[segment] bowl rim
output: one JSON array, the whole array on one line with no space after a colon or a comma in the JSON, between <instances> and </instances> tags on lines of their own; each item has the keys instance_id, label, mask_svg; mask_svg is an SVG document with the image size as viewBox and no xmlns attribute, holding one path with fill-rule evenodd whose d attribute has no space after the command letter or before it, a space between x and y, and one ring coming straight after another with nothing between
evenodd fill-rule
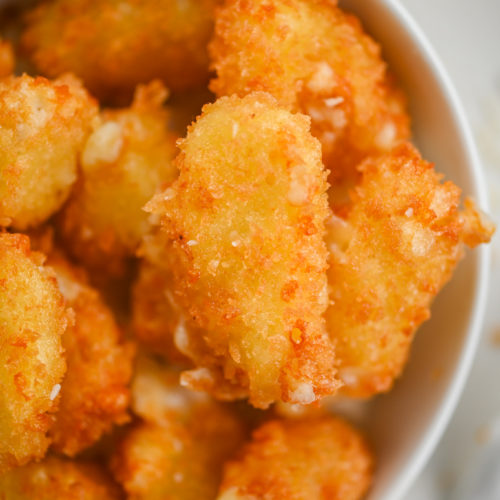
<instances>
[{"instance_id":1,"label":"bowl rim","mask_svg":"<svg viewBox=\"0 0 500 500\"><path fill-rule=\"evenodd\" d=\"M431 422L421 439L420 443L410 456L406 465L388 489L385 500L400 500L409 489L430 458L445 430L453 414L462 393L476 353L483 327L489 288L489 274L491 251L489 245L483 245L475 250L477 262L477 270L475 282L475 293L471 314L470 325L449 386L436 410ZM481 209L487 211L489 207L488 193L481 162L473 137L467 117L458 94L444 66L435 50L418 24L399 0L383 0L384 5L402 25L413 42L419 49L422 56L435 78L457 128L457 134L464 147L465 160L470 169L473 185L471 190Z\"/></svg>"}]
</instances>

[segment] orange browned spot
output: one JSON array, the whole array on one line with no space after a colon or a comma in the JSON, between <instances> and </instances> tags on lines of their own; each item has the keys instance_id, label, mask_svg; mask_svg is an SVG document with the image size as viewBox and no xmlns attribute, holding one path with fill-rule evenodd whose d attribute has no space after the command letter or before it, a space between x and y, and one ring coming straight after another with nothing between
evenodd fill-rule
<instances>
[{"instance_id":1,"label":"orange browned spot","mask_svg":"<svg viewBox=\"0 0 500 500\"><path fill-rule=\"evenodd\" d=\"M314 235L318 230L318 229L312 217L308 216L305 216L300 219L299 224L298 226L303 233L308 236Z\"/></svg>"},{"instance_id":2,"label":"orange browned spot","mask_svg":"<svg viewBox=\"0 0 500 500\"><path fill-rule=\"evenodd\" d=\"M14 375L14 383L18 391L23 397L27 402L30 398L30 396L26 393L26 389L27 383L25 376L21 373L19 372Z\"/></svg>"},{"instance_id":3,"label":"orange browned spot","mask_svg":"<svg viewBox=\"0 0 500 500\"><path fill-rule=\"evenodd\" d=\"M281 298L286 302L290 302L293 298L299 285L298 281L296 280L291 280L284 285L281 291Z\"/></svg>"}]
</instances>

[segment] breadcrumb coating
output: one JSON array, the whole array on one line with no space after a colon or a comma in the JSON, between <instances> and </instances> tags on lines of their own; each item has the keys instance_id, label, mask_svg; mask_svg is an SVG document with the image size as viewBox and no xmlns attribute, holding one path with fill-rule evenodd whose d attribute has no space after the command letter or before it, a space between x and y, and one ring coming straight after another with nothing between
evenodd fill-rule
<instances>
[{"instance_id":1,"label":"breadcrumb coating","mask_svg":"<svg viewBox=\"0 0 500 500\"><path fill-rule=\"evenodd\" d=\"M118 500L122 498L121 492L104 471L96 465L89 463L72 461L54 457L47 457L43 461L15 469L0 478L0 498L8 500L96 500Z\"/></svg>"},{"instance_id":2,"label":"breadcrumb coating","mask_svg":"<svg viewBox=\"0 0 500 500\"><path fill-rule=\"evenodd\" d=\"M326 499L331 500L360 500L368 490L372 479L373 461L372 453L358 431L342 420L331 416L288 420L276 420L265 423L254 432L252 440L246 444L235 459L226 463L218 500L280 500L284 499L297 500Z\"/></svg>"},{"instance_id":3,"label":"breadcrumb coating","mask_svg":"<svg viewBox=\"0 0 500 500\"><path fill-rule=\"evenodd\" d=\"M113 457L112 466L116 479L122 484L129 498L148 500L196 500L214 498L220 482L222 465L243 442L244 426L228 406L211 400L206 394L192 392L178 386L178 373L161 365L150 358L143 357L139 359L133 386L133 410L145 420L129 430Z\"/></svg>"},{"instance_id":4,"label":"breadcrumb coating","mask_svg":"<svg viewBox=\"0 0 500 500\"><path fill-rule=\"evenodd\" d=\"M81 176L62 214L58 219L58 227L66 246L71 254L91 270L115 277L124 273L128 257L133 256L143 236L149 229L148 216L141 208L163 184L173 180L178 172L171 162L175 152L175 137L167 128L168 112L162 105L168 93L159 81L154 81L149 84L138 86L132 107L118 110L107 110L102 113L100 122L86 142L81 158Z\"/></svg>"},{"instance_id":5,"label":"breadcrumb coating","mask_svg":"<svg viewBox=\"0 0 500 500\"><path fill-rule=\"evenodd\" d=\"M0 395L0 474L13 466L23 465L44 455L49 443L46 434L53 421L52 413L57 409L57 389L60 385L66 369L61 342L61 338L68 324L68 318L63 299L51 270L43 266L44 255L30 251L30 240L26 235L0 233L0 384L2 388Z\"/></svg>"},{"instance_id":6,"label":"breadcrumb coating","mask_svg":"<svg viewBox=\"0 0 500 500\"><path fill-rule=\"evenodd\" d=\"M96 290L88 285L88 278L83 270L72 266L59 252L53 252L47 262L55 271L59 286L67 303L74 312L74 325L69 327L62 337L68 367L66 375L61 386L59 409L55 417L55 422L49 432L53 449L57 452L72 456L94 444L104 433L110 432L114 425L124 424L129 421L128 408L130 396L128 386L132 373L133 345L123 342L123 336L115 321L113 315Z\"/></svg>"},{"instance_id":7,"label":"breadcrumb coating","mask_svg":"<svg viewBox=\"0 0 500 500\"><path fill-rule=\"evenodd\" d=\"M256 90L269 92L289 109L307 114L312 118L312 134L322 142L324 164L331 170L330 184L341 196L340 182L350 184L356 173L355 166L367 155L389 150L397 143L409 137L409 118L406 112L405 98L388 72L378 44L364 32L357 17L344 12L330 0L226 0L216 13L215 33L210 45L212 67L218 73L209 86L219 96L235 94L242 96Z\"/></svg>"},{"instance_id":8,"label":"breadcrumb coating","mask_svg":"<svg viewBox=\"0 0 500 500\"><path fill-rule=\"evenodd\" d=\"M139 263L138 275L132 290L132 322L135 338L145 347L151 351L162 355L167 359L175 363L189 363L188 358L182 354L183 344L187 339L186 328L182 312L176 302L174 295L173 276L171 272L145 260Z\"/></svg>"},{"instance_id":9,"label":"breadcrumb coating","mask_svg":"<svg viewBox=\"0 0 500 500\"><path fill-rule=\"evenodd\" d=\"M199 368L184 375L181 382L194 388L213 390L222 379L235 387L233 398L229 389L227 399L234 399L246 391L252 405L265 408L275 400L309 403L325 395L334 393L339 385L333 368L334 352L325 332L322 315L327 305L326 274L327 252L323 241L325 220L329 213L326 195L326 174L320 159L320 144L309 134L309 119L301 114L294 115L280 107L269 94L255 93L244 98L226 97L204 107L202 115L189 130L187 138L179 143L181 152L175 160L181 176L145 207L162 221L159 244L165 256L164 260L173 272L176 298L184 310L186 322L193 323L201 330L194 339L188 327L188 344L204 341L204 351L187 353Z\"/></svg>"},{"instance_id":10,"label":"breadcrumb coating","mask_svg":"<svg viewBox=\"0 0 500 500\"><path fill-rule=\"evenodd\" d=\"M464 243L473 246L489 240L494 230L493 225L479 213L471 200L466 201L466 210L459 210L460 189L449 181L442 183L442 175L435 172L433 165L423 160L413 146L406 143L387 155L366 160L360 167L362 181L353 193L352 208L346 220L334 216L327 226L330 260L328 274L330 293L330 305L327 311L327 325L331 338L335 342L340 375L345 385L342 390L349 395L364 397L389 390L405 365L414 334L419 325L430 317L430 306L434 298L448 280L464 252Z\"/></svg>"},{"instance_id":11,"label":"breadcrumb coating","mask_svg":"<svg viewBox=\"0 0 500 500\"><path fill-rule=\"evenodd\" d=\"M27 15L27 28L23 36L23 45L28 50L35 65L42 74L53 77L70 70L82 78L88 88L100 99L124 103L132 94L137 83L146 83L155 78L161 78L167 86L176 91L195 87L205 83L208 78L208 58L206 46L213 31L214 8L218 0L55 0L44 2Z\"/></svg>"},{"instance_id":12,"label":"breadcrumb coating","mask_svg":"<svg viewBox=\"0 0 500 500\"><path fill-rule=\"evenodd\" d=\"M20 230L40 224L58 210L66 199L77 176L77 157L90 130L93 119L97 112L96 104L83 88L78 80L68 74L52 82L41 77L33 78L27 75L19 77L10 77L0 80L0 149L2 153L0 160L0 225L13 227Z\"/></svg>"}]
</instances>

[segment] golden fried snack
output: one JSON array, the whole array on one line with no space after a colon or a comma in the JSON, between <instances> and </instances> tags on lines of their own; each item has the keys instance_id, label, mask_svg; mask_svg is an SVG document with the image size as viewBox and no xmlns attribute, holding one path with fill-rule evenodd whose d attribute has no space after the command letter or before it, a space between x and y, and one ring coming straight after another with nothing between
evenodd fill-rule
<instances>
[{"instance_id":1,"label":"golden fried snack","mask_svg":"<svg viewBox=\"0 0 500 500\"><path fill-rule=\"evenodd\" d=\"M211 89L219 96L236 94L243 96L254 90L270 92L281 104L294 111L300 111L312 117L312 134L322 142L324 164L331 170L330 180L334 188L346 172L352 175L358 162L368 154L389 150L398 142L409 137L409 122L403 95L388 73L377 43L366 34L357 18L342 11L330 0L226 0L223 6L217 10L215 34L210 46L212 65L218 75L211 83Z\"/></svg>"},{"instance_id":2,"label":"golden fried snack","mask_svg":"<svg viewBox=\"0 0 500 500\"><path fill-rule=\"evenodd\" d=\"M389 390L405 364L413 336L418 326L430 316L429 308L432 300L450 278L454 269L464 252L464 243L473 246L489 240L494 229L481 215L471 201L466 201L465 211L459 211L460 189L451 182L441 183L442 176L434 171L433 165L423 160L415 148L408 144L399 147L391 154L367 160L359 167L363 178L353 195L352 208L346 220L334 217L329 225L328 238L331 255L328 273L330 293L330 305L327 311L327 324L331 338L335 342L340 375L345 384L343 392L356 396L368 396Z\"/></svg>"},{"instance_id":3,"label":"golden fried snack","mask_svg":"<svg viewBox=\"0 0 500 500\"><path fill-rule=\"evenodd\" d=\"M36 78L25 75L19 77L11 77L0 80L0 149L2 153L0 159L0 225L13 227L21 230L41 223L58 210L67 197L77 176L77 157L90 130L92 121L97 112L96 104L83 88L78 80L69 74L53 82L40 77Z\"/></svg>"},{"instance_id":4,"label":"golden fried snack","mask_svg":"<svg viewBox=\"0 0 500 500\"><path fill-rule=\"evenodd\" d=\"M96 465L89 463L72 461L54 457L47 457L43 461L15 469L0 477L0 498L8 500L118 500L122 498L121 492L104 471Z\"/></svg>"},{"instance_id":5,"label":"golden fried snack","mask_svg":"<svg viewBox=\"0 0 500 500\"><path fill-rule=\"evenodd\" d=\"M214 408L228 408L228 404L216 402L206 392L192 391L179 385L180 370L149 354L141 353L137 358L131 388L131 408L134 413L145 421L161 425L168 426L173 422L184 423Z\"/></svg>"},{"instance_id":6,"label":"golden fried snack","mask_svg":"<svg viewBox=\"0 0 500 500\"><path fill-rule=\"evenodd\" d=\"M53 420L51 413L57 409L57 397L66 368L61 341L61 336L67 327L68 321L63 299L50 269L43 267L44 255L30 251L29 237L23 235L2 233L0 237L0 383L1 387L0 410L0 474L12 466L24 465L32 459L43 457L49 443L46 433Z\"/></svg>"},{"instance_id":7,"label":"golden fried snack","mask_svg":"<svg viewBox=\"0 0 500 500\"><path fill-rule=\"evenodd\" d=\"M226 97L204 107L203 114L189 130L187 138L180 143L181 152L175 161L181 173L179 179L152 200L145 208L161 219L159 246L165 255L164 261L174 274L175 298L183 308L186 323L193 323L203 331L193 335L191 328L186 328L187 344L205 341L204 352L195 349L187 353L199 369L184 374L182 380L185 385L215 392L223 379L234 387L232 395L229 387L225 398L233 399L247 393L253 406L265 408L272 402L281 399L291 402L308 403L337 390L338 382L335 377L333 349L325 333L322 315L326 307L326 249L323 241L325 220L329 213L326 196L326 173L321 163L319 143L309 134L309 119L302 115L293 115L278 106L272 97L264 93L255 93L244 98Z\"/></svg>"},{"instance_id":8,"label":"golden fried snack","mask_svg":"<svg viewBox=\"0 0 500 500\"><path fill-rule=\"evenodd\" d=\"M238 457L225 465L222 485L217 500L246 500L255 499L278 500L286 499L301 500L321 499L336 500L361 500L369 487L372 479L373 459L372 454L361 435L352 427L340 419L329 416L319 418L309 418L298 420L276 420L265 423L254 432L251 442L244 446Z\"/></svg>"},{"instance_id":9,"label":"golden fried snack","mask_svg":"<svg viewBox=\"0 0 500 500\"><path fill-rule=\"evenodd\" d=\"M214 498L220 481L222 465L242 443L244 436L244 426L228 406L211 400L206 394L192 392L178 386L178 373L147 357L140 357L138 363L133 385L133 410L145 420L128 431L112 460L112 468L116 478L123 486L129 498L142 499L196 500Z\"/></svg>"},{"instance_id":10,"label":"golden fried snack","mask_svg":"<svg viewBox=\"0 0 500 500\"><path fill-rule=\"evenodd\" d=\"M69 70L82 78L88 88L99 98L122 102L131 96L136 85L140 83L146 83L155 78L161 78L170 89L181 90L204 84L208 78L208 58L206 46L213 31L214 6L220 0L126 0L55 0L43 2L27 16L27 29L23 36L23 43L40 72L49 76L56 76Z\"/></svg>"},{"instance_id":11,"label":"golden fried snack","mask_svg":"<svg viewBox=\"0 0 500 500\"><path fill-rule=\"evenodd\" d=\"M55 271L60 289L68 304L74 310L74 325L69 327L62 338L66 356L68 369L62 384L60 404L54 424L49 432L54 450L72 456L93 444L105 433L109 432L113 426L122 424L130 420L127 411L129 400L129 391L128 386L132 373L132 359L134 351L131 344L123 342L122 335L110 310L96 291L88 285L87 277L83 270L73 267L58 252L50 254L48 263Z\"/></svg>"},{"instance_id":12,"label":"golden fried snack","mask_svg":"<svg viewBox=\"0 0 500 500\"><path fill-rule=\"evenodd\" d=\"M186 364L189 358L182 354L183 347L182 343L186 336L183 315L175 300L173 289L173 276L171 272L146 260L142 260L139 265L138 276L133 286L132 293L132 319L133 329L136 339L144 346L151 351L162 355L171 361Z\"/></svg>"},{"instance_id":13,"label":"golden fried snack","mask_svg":"<svg viewBox=\"0 0 500 500\"><path fill-rule=\"evenodd\" d=\"M11 43L7 41L0 38L0 78L12 75L14 71L15 59L13 49Z\"/></svg>"},{"instance_id":14,"label":"golden fried snack","mask_svg":"<svg viewBox=\"0 0 500 500\"><path fill-rule=\"evenodd\" d=\"M131 108L104 111L101 116L101 121L87 141L81 157L81 177L72 193L69 201L59 219L59 228L66 245L72 255L91 269L109 275L119 275L124 272L126 259L133 255L143 236L149 227L147 214L141 209L163 183L172 181L176 175L176 169L171 162L175 152L175 136L167 130L168 113L162 105L168 93L158 80L147 85L138 87Z\"/></svg>"}]
</instances>

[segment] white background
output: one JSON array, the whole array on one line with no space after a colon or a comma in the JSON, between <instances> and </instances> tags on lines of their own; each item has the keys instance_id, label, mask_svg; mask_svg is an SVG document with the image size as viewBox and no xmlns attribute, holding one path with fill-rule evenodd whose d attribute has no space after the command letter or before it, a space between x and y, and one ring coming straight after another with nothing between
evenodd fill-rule
<instances>
[{"instance_id":1,"label":"white background","mask_svg":"<svg viewBox=\"0 0 500 500\"><path fill-rule=\"evenodd\" d=\"M461 98L473 130L482 159L490 196L490 214L495 222L500 226L500 0L400 0L420 25L442 60ZM433 457L404 500L441 500L455 498L453 491L459 490L464 494L463 478L475 471L494 443L493 435L500 425L500 234L493 239L491 286L488 309L482 339L470 377L456 412ZM483 492L466 495L472 500L500 499L500 491L490 498ZM500 477L500 453L495 475Z\"/></svg>"}]
</instances>

